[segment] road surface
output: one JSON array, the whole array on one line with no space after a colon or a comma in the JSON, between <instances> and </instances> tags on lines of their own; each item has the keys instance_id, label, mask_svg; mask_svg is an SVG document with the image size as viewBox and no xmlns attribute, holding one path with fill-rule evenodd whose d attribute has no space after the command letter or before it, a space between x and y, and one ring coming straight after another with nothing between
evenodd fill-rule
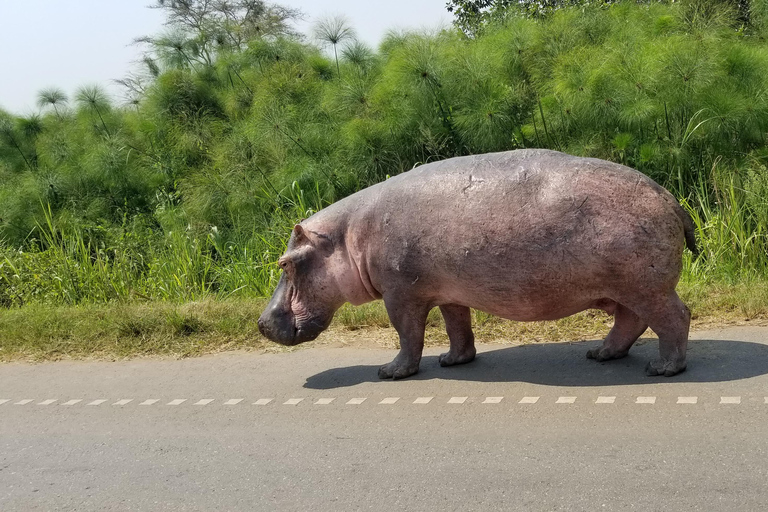
<instances>
[{"instance_id":1,"label":"road surface","mask_svg":"<svg viewBox=\"0 0 768 512\"><path fill-rule=\"evenodd\" d=\"M643 367L657 349L656 339L643 340L625 360L603 363L586 360L585 351L599 342L480 347L478 360L462 367L440 368L436 362L440 349L429 349L417 377L403 381L378 381L375 370L394 356L394 350L316 348L281 354L230 353L185 360L148 360L0 365L0 510L169 510L198 511L251 510L547 510L768 510L768 329L740 327L694 334L690 347L688 371L672 379L644 377Z\"/></svg>"}]
</instances>

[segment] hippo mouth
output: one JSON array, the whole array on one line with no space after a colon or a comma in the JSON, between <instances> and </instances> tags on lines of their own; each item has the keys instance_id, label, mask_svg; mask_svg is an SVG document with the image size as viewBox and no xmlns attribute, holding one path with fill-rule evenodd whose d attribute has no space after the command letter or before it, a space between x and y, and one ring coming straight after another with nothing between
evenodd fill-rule
<instances>
[{"instance_id":1,"label":"hippo mouth","mask_svg":"<svg viewBox=\"0 0 768 512\"><path fill-rule=\"evenodd\" d=\"M294 340L293 345L302 343L316 339L327 326L320 320L315 318L308 321L299 326L297 324L294 317Z\"/></svg>"},{"instance_id":2,"label":"hippo mouth","mask_svg":"<svg viewBox=\"0 0 768 512\"><path fill-rule=\"evenodd\" d=\"M327 326L323 321L314 318L299 324L295 315L291 315L290 321L283 321L284 328L280 328L278 323L271 322L260 319L258 324L260 333L272 341L287 346L293 346L316 339L319 335Z\"/></svg>"},{"instance_id":3,"label":"hippo mouth","mask_svg":"<svg viewBox=\"0 0 768 512\"><path fill-rule=\"evenodd\" d=\"M271 341L287 346L292 346L316 339L322 331L327 328L333 317L333 313L320 309L320 311L309 311L299 298L296 288L281 278L272 299L258 320L259 332Z\"/></svg>"},{"instance_id":4,"label":"hippo mouth","mask_svg":"<svg viewBox=\"0 0 768 512\"><path fill-rule=\"evenodd\" d=\"M290 291L289 301L291 313L293 317L292 321L293 333L293 345L302 343L316 339L325 328L327 328L329 322L325 322L316 316L312 316L298 298L298 292L293 286Z\"/></svg>"}]
</instances>

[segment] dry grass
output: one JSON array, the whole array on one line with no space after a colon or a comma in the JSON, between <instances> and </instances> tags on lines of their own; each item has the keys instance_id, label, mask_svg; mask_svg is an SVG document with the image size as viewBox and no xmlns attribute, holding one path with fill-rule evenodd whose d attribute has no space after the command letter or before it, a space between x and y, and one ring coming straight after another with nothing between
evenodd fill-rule
<instances>
[{"instance_id":1,"label":"dry grass","mask_svg":"<svg viewBox=\"0 0 768 512\"><path fill-rule=\"evenodd\" d=\"M0 311L0 361L26 360L37 361L64 359L119 359L148 356L187 357L235 349L275 352L325 345L393 348L397 347L397 335L390 326L383 304L379 302L357 307L345 306L337 315L332 327L317 340L297 348L286 348L269 342L259 334L256 322L265 304L264 300L240 300L192 302L180 305L166 302L135 303L71 307L55 307L36 305ZM679 293L693 311L693 328L701 329L724 325L768 323L768 282L756 281L732 285L681 283ZM523 323L505 321L480 312L474 312L474 326L477 340L486 343L510 343L517 344L598 339L605 335L612 325L612 319L602 312L588 311L558 321ZM426 339L427 346L447 345L448 341L439 312L434 309L429 318Z\"/></svg>"}]
</instances>

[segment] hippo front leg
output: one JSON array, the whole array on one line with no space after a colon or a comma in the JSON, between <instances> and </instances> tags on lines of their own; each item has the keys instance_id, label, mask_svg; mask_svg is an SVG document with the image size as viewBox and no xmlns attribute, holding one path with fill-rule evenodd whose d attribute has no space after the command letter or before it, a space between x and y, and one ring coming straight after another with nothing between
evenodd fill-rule
<instances>
[{"instance_id":1,"label":"hippo front leg","mask_svg":"<svg viewBox=\"0 0 768 512\"><path fill-rule=\"evenodd\" d=\"M450 342L449 352L439 355L439 364L443 367L467 363L475 359L476 351L474 344L474 336L471 325L471 312L469 307L450 304L441 306L440 307L445 323Z\"/></svg>"},{"instance_id":2,"label":"hippo front leg","mask_svg":"<svg viewBox=\"0 0 768 512\"><path fill-rule=\"evenodd\" d=\"M388 300L385 296L384 300L391 323L398 333L400 344L400 351L393 361L380 367L378 375L382 379L402 379L417 373L422 355L426 323L429 308L424 305L398 300Z\"/></svg>"}]
</instances>

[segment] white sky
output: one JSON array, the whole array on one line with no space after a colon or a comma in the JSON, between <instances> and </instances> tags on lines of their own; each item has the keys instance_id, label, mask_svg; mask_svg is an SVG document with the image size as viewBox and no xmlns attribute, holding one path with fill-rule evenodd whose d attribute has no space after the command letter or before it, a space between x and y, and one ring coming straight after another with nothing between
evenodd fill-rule
<instances>
[{"instance_id":1,"label":"white sky","mask_svg":"<svg viewBox=\"0 0 768 512\"><path fill-rule=\"evenodd\" d=\"M140 49L130 44L135 37L155 34L161 30L163 19L159 11L147 8L153 0L0 0L0 108L18 114L37 112L36 95L41 89L51 86L60 87L70 96L79 85L98 84L106 87L115 99L119 99L120 88L110 80L124 77L140 55ZM277 0L276 3L301 9L307 18L296 25L300 32L308 33L313 21L319 16L342 14L348 17L361 40L375 47L385 32L392 28L433 28L451 23L451 17L445 8L446 0Z\"/></svg>"}]
</instances>

